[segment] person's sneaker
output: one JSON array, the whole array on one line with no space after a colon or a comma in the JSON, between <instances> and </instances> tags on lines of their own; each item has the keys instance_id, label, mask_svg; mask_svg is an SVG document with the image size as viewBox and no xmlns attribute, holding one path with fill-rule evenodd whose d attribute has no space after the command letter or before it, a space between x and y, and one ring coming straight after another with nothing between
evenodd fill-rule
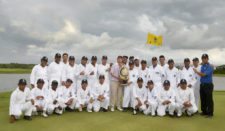
<instances>
[{"instance_id":1,"label":"person's sneaker","mask_svg":"<svg viewBox=\"0 0 225 131\"><path fill-rule=\"evenodd\" d=\"M81 107L78 109L80 113L81 111L82 113L82 108Z\"/></svg>"},{"instance_id":2,"label":"person's sneaker","mask_svg":"<svg viewBox=\"0 0 225 131\"><path fill-rule=\"evenodd\" d=\"M136 109L133 110L133 115L136 115L137 113Z\"/></svg>"},{"instance_id":3,"label":"person's sneaker","mask_svg":"<svg viewBox=\"0 0 225 131\"><path fill-rule=\"evenodd\" d=\"M120 107L117 107L117 110L122 111L124 110Z\"/></svg>"},{"instance_id":4,"label":"person's sneaker","mask_svg":"<svg viewBox=\"0 0 225 131\"><path fill-rule=\"evenodd\" d=\"M111 107L110 111L111 109L111 113L112 112L116 111L114 109L114 107Z\"/></svg>"},{"instance_id":5,"label":"person's sneaker","mask_svg":"<svg viewBox=\"0 0 225 131\"><path fill-rule=\"evenodd\" d=\"M91 113L92 111L93 110L87 109L87 112Z\"/></svg>"},{"instance_id":6,"label":"person's sneaker","mask_svg":"<svg viewBox=\"0 0 225 131\"><path fill-rule=\"evenodd\" d=\"M44 113L43 111L42 116L46 118L48 117L48 116L45 111Z\"/></svg>"},{"instance_id":7,"label":"person's sneaker","mask_svg":"<svg viewBox=\"0 0 225 131\"><path fill-rule=\"evenodd\" d=\"M24 119L30 121L32 120L32 117L30 116L24 116Z\"/></svg>"},{"instance_id":8,"label":"person's sneaker","mask_svg":"<svg viewBox=\"0 0 225 131\"><path fill-rule=\"evenodd\" d=\"M67 108L65 110L69 112L73 112L74 110L69 107L65 107Z\"/></svg>"}]
</instances>

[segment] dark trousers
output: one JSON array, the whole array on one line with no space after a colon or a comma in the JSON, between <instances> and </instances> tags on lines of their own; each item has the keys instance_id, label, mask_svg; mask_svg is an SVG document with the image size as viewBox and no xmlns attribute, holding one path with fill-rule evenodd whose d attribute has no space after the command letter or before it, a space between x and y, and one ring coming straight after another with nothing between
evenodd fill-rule
<instances>
[{"instance_id":1,"label":"dark trousers","mask_svg":"<svg viewBox=\"0 0 225 131\"><path fill-rule=\"evenodd\" d=\"M200 94L201 104L201 108L202 112L206 115L213 115L214 109L213 94L213 90L214 86L213 83L202 83L200 86Z\"/></svg>"}]
</instances>

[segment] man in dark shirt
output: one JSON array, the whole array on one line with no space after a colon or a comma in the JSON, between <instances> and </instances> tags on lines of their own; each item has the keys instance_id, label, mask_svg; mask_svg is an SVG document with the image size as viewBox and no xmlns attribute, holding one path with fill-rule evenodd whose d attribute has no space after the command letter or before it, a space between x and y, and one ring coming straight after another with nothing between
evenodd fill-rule
<instances>
[{"instance_id":1,"label":"man in dark shirt","mask_svg":"<svg viewBox=\"0 0 225 131\"><path fill-rule=\"evenodd\" d=\"M200 72L195 69L193 69L195 73L197 73L200 77L201 75L200 84L200 90L201 108L202 112L201 115L203 115L207 117L208 118L212 118L214 109L213 94L213 89L214 87L212 78L213 74L213 67L208 63L209 58L207 54L203 54L202 57L202 65L201 70Z\"/></svg>"}]
</instances>

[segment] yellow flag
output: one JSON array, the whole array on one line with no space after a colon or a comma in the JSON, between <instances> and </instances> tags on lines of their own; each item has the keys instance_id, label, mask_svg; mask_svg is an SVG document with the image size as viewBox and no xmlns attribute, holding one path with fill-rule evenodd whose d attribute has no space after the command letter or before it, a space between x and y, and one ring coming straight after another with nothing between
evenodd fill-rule
<instances>
[{"instance_id":1,"label":"yellow flag","mask_svg":"<svg viewBox=\"0 0 225 131\"><path fill-rule=\"evenodd\" d=\"M159 36L149 33L148 32L147 39L147 44L149 44L157 46L162 46L163 38L161 35Z\"/></svg>"}]
</instances>

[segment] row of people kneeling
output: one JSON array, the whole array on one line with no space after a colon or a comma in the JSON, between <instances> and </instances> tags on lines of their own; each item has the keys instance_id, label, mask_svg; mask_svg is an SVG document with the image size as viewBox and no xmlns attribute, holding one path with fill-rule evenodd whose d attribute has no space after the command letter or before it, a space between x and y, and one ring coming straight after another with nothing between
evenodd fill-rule
<instances>
[{"instance_id":1,"label":"row of people kneeling","mask_svg":"<svg viewBox=\"0 0 225 131\"><path fill-rule=\"evenodd\" d=\"M90 88L86 79L82 80L81 87L74 91L74 88L71 86L73 82L71 79L67 79L65 85L61 87L58 87L58 81L52 81L50 89L43 88L44 83L44 79L38 79L37 86L31 90L27 86L26 88L27 83L25 79L19 80L18 87L11 95L10 102L10 122L12 123L16 121L24 113L24 119L31 120L31 115L38 115L39 111L45 117L54 113L60 115L65 111L73 111L77 109L82 112L85 107L87 110L87 112L97 112L101 111L106 112L108 111L110 95L109 85L105 83L105 79L104 75L100 75L98 83L94 86ZM198 109L195 103L194 93L192 88L187 87L187 82L184 78L180 82L180 86L176 89L170 88L170 81L165 80L163 84L163 88L159 89L155 88L153 81L149 80L147 83L147 87L145 87L143 83L143 79L139 77L136 82L131 88L131 93L128 97L130 98L124 98L123 105L130 105L133 109L133 114L136 115L138 111L142 112L146 115L150 115L155 116L157 112L157 116L165 116L167 111L171 117L176 113L179 118L185 112L190 116L197 112ZM124 110L125 112L128 106L124 106Z\"/></svg>"}]
</instances>

